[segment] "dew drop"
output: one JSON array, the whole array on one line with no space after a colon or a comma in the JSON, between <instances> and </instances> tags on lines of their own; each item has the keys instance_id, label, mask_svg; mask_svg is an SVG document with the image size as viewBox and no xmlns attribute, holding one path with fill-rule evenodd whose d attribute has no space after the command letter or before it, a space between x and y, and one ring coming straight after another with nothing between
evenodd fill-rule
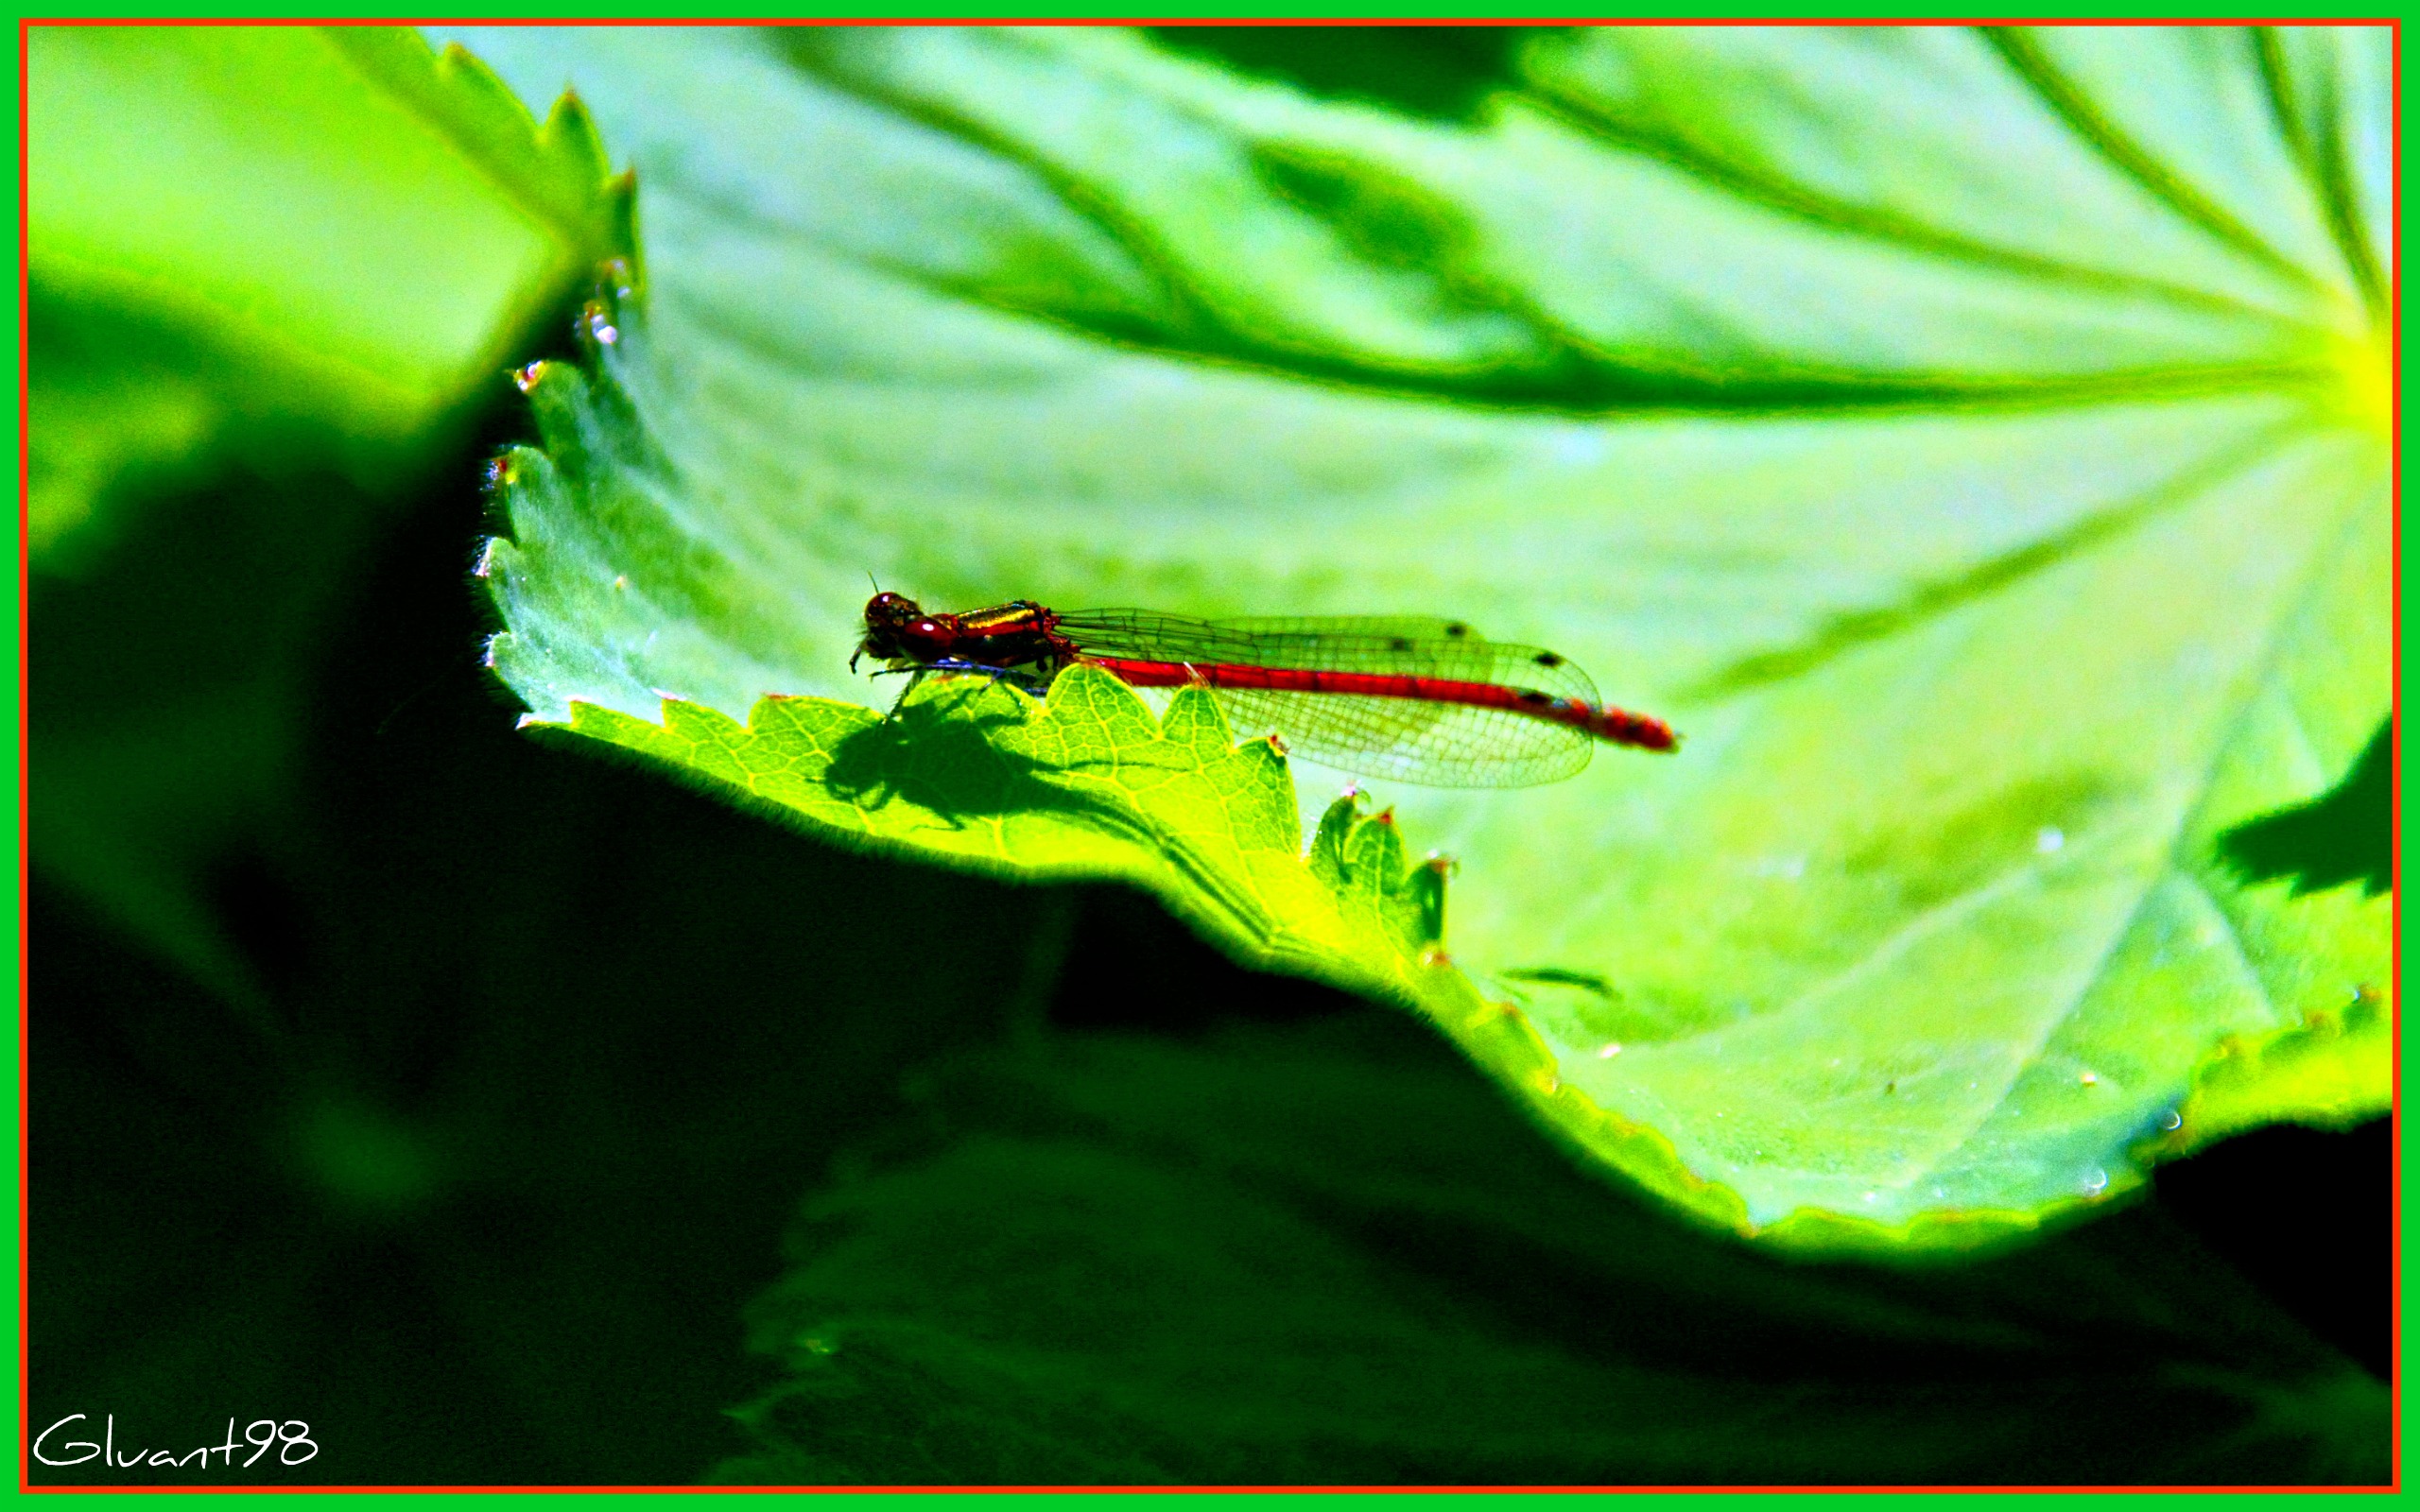
<instances>
[{"instance_id":1,"label":"dew drop","mask_svg":"<svg viewBox=\"0 0 2420 1512\"><path fill-rule=\"evenodd\" d=\"M2089 1086L2096 1085L2099 1080L2098 1074L2090 1070L2084 1070L2079 1076L2080 1085Z\"/></svg>"},{"instance_id":2,"label":"dew drop","mask_svg":"<svg viewBox=\"0 0 2420 1512\"><path fill-rule=\"evenodd\" d=\"M2174 1131L2180 1128L2182 1123L2181 1116L2177 1110L2171 1108L2163 1112L2159 1121L2159 1127L2164 1131Z\"/></svg>"},{"instance_id":3,"label":"dew drop","mask_svg":"<svg viewBox=\"0 0 2420 1512\"><path fill-rule=\"evenodd\" d=\"M2083 1191L2088 1195L2099 1195L2106 1187L2109 1179L2106 1172L2097 1166L2086 1173L2083 1182Z\"/></svg>"},{"instance_id":4,"label":"dew drop","mask_svg":"<svg viewBox=\"0 0 2420 1512\"><path fill-rule=\"evenodd\" d=\"M2041 854L2048 854L2060 850L2066 843L2066 836L2062 829L2055 826L2045 826L2038 830L2035 838L2035 850Z\"/></svg>"},{"instance_id":5,"label":"dew drop","mask_svg":"<svg viewBox=\"0 0 2420 1512\"><path fill-rule=\"evenodd\" d=\"M513 381L518 388L525 394L532 390L544 376L547 365L543 360L529 364L514 372Z\"/></svg>"},{"instance_id":6,"label":"dew drop","mask_svg":"<svg viewBox=\"0 0 2420 1512\"><path fill-rule=\"evenodd\" d=\"M1609 1041L1597 1052L1598 1057L1601 1059L1609 1059L1620 1054L1623 1048L1622 1044L1617 1041Z\"/></svg>"},{"instance_id":7,"label":"dew drop","mask_svg":"<svg viewBox=\"0 0 2420 1512\"><path fill-rule=\"evenodd\" d=\"M629 580L626 575L617 575L613 581L612 587L617 591L626 591L629 587Z\"/></svg>"}]
</instances>

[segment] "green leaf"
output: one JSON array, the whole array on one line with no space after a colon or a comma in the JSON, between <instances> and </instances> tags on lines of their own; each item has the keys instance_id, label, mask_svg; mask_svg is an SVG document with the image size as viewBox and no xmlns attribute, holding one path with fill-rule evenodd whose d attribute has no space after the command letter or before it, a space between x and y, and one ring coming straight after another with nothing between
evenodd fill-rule
<instances>
[{"instance_id":1,"label":"green leaf","mask_svg":"<svg viewBox=\"0 0 2420 1512\"><path fill-rule=\"evenodd\" d=\"M934 606L1135 604L1195 613L1447 612L1595 668L1611 701L1668 715L1690 738L1677 759L1607 751L1578 780L1518 793L1384 792L1409 835L1460 857L1448 946L1480 1000L1512 1004L1522 1051L1488 1060L1566 1139L1703 1216L1798 1245L1970 1245L2126 1190L2155 1148L2275 1118L2338 1121L2385 1107L2384 1037L2351 1032L2277 1057L2223 1053L2338 1022L2387 983L2389 902L2247 877L2220 839L2335 784L2388 709L2390 516L2382 286L2387 32L1643 28L1547 35L1468 126L1308 98L1109 31L482 32L479 43L526 89L571 75L647 177L655 292L601 350L597 384L539 383L543 449L508 464L493 662L541 722L580 723L687 765L693 741L642 734L669 698L737 724L765 697L880 698L844 674L867 573ZM1265 959L1272 937L1224 902L1263 883L1162 861L1153 886L1233 951ZM831 835L867 833L864 797L823 778L772 800ZM1384 932L1302 968L1362 988L1406 970ZM935 710L971 754L1006 692ZM1071 852L1040 840L982 860L1048 873ZM931 829L892 839L964 863L977 842ZM1141 879L1151 866L1096 847L1087 867ZM2226 1060L2227 1103L2191 1095ZM1056 816L983 829L1056 835Z\"/></svg>"},{"instance_id":2,"label":"green leaf","mask_svg":"<svg viewBox=\"0 0 2420 1512\"><path fill-rule=\"evenodd\" d=\"M501 370L605 259L632 255L633 184L609 178L602 146L582 109L567 98L540 125L497 78L458 51L439 55L408 29L37 26L28 32L29 530L42 679L33 693L34 859L130 931L238 1001L260 993L209 916L229 880L283 841L306 727L304 687L335 610L366 589L356 572L400 498L460 443L478 412L510 395Z\"/></svg>"},{"instance_id":3,"label":"green leaf","mask_svg":"<svg viewBox=\"0 0 2420 1512\"><path fill-rule=\"evenodd\" d=\"M1422 918L1392 816L1363 817L1351 799L1336 804L1318 868L1305 866L1292 791L1282 761L1265 740L1236 747L1211 697L1192 689L1175 700L1164 724L1132 691L1106 674L1082 668L1059 680L1045 709L1008 690L959 685L929 690L887 722L870 711L824 699L774 697L761 702L745 727L698 704L666 702L661 726L591 704L577 705L569 728L734 787L820 830L894 848L939 853L987 870L1047 877L1118 877L1178 901L1213 937L1242 942L1263 963L1344 976L1362 989L1415 998ZM1446 972L1451 988L1468 996L1464 981Z\"/></svg>"},{"instance_id":4,"label":"green leaf","mask_svg":"<svg viewBox=\"0 0 2420 1512\"><path fill-rule=\"evenodd\" d=\"M2310 1339L2151 1204L2011 1254L1959 1267L1811 1266L1661 1221L1649 1204L1597 1193L1484 1088L1387 1019L1356 1015L1288 1028L1230 1027L1193 1044L1106 1035L1053 1037L1020 1055L964 1057L910 1085L916 1135L840 1164L844 1177L809 1199L791 1233L791 1268L751 1311L751 1344L786 1365L787 1377L736 1414L756 1446L713 1477L740 1484L2290 1484L2387 1479L2390 1429L2386 1387Z\"/></svg>"},{"instance_id":5,"label":"green leaf","mask_svg":"<svg viewBox=\"0 0 2420 1512\"><path fill-rule=\"evenodd\" d=\"M369 486L387 490L432 430L488 387L532 326L605 259L633 252L632 185L612 180L594 127L567 97L541 127L498 79L458 50L440 56L404 28L50 26L28 33L28 243L34 305L31 546L45 571L88 568L112 537L112 498L196 477L219 446L286 474L331 460Z\"/></svg>"}]
</instances>

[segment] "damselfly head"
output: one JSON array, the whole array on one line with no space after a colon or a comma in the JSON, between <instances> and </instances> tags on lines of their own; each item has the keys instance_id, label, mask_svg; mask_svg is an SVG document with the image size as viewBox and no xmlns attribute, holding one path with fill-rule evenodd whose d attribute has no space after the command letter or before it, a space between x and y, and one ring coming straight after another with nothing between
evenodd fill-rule
<instances>
[{"instance_id":1,"label":"damselfly head","mask_svg":"<svg viewBox=\"0 0 2420 1512\"><path fill-rule=\"evenodd\" d=\"M878 591L868 602L864 611L864 618L869 627L894 626L923 617L924 612L918 604L903 595L892 592Z\"/></svg>"},{"instance_id":2,"label":"damselfly head","mask_svg":"<svg viewBox=\"0 0 2420 1512\"><path fill-rule=\"evenodd\" d=\"M927 615L915 601L896 593L880 592L868 601L864 611L865 630L856 655L887 661L913 661L924 664L949 653L959 635L950 617Z\"/></svg>"},{"instance_id":3,"label":"damselfly head","mask_svg":"<svg viewBox=\"0 0 2420 1512\"><path fill-rule=\"evenodd\" d=\"M881 591L877 591L867 604L863 614L864 629L859 645L850 661L853 672L859 659L868 657L886 662L898 660L907 655L900 635L901 628L921 617L920 606L897 593Z\"/></svg>"}]
</instances>

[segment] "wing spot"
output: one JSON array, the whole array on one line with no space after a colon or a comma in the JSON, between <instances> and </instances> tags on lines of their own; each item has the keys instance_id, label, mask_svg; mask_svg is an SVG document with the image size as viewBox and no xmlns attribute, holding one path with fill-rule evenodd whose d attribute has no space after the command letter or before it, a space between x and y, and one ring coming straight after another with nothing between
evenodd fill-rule
<instances>
[{"instance_id":1,"label":"wing spot","mask_svg":"<svg viewBox=\"0 0 2420 1512\"><path fill-rule=\"evenodd\" d=\"M1545 667L1553 668L1564 664L1565 659L1551 651L1541 651L1533 659L1536 664Z\"/></svg>"},{"instance_id":2,"label":"wing spot","mask_svg":"<svg viewBox=\"0 0 2420 1512\"><path fill-rule=\"evenodd\" d=\"M1462 639L1470 637L1473 631L1467 624L1460 622L1450 622L1444 626L1443 632L1448 638Z\"/></svg>"}]
</instances>

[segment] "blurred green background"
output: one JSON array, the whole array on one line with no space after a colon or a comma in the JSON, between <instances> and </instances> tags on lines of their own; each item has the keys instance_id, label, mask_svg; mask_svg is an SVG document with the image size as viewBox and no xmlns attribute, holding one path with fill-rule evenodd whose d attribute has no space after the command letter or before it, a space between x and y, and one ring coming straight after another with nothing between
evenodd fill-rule
<instances>
[{"instance_id":1,"label":"blurred green background","mask_svg":"<svg viewBox=\"0 0 2420 1512\"><path fill-rule=\"evenodd\" d=\"M2162 1171L2148 1199L2029 1247L1953 1269L1795 1263L1686 1228L1573 1165L1428 1030L1401 1013L1233 967L1119 890L1016 888L835 850L641 770L514 731L515 706L478 663L490 614L467 575L488 518L485 459L529 430L510 369L570 351L574 317L608 258L635 266L628 203L577 109L536 129L485 77L389 33L36 27L31 56L31 1421L114 1414L117 1450L216 1444L226 1418L307 1420L320 1456L299 1469L34 1468L37 1482L681 1483L705 1478L921 1482L2305 1481L2384 1475L2390 1129L2261 1131ZM1319 94L1450 117L1505 76L1519 30L1192 29L1167 43ZM2385 737L2330 801L2241 836L2243 865L2334 883L2382 877Z\"/></svg>"}]
</instances>

